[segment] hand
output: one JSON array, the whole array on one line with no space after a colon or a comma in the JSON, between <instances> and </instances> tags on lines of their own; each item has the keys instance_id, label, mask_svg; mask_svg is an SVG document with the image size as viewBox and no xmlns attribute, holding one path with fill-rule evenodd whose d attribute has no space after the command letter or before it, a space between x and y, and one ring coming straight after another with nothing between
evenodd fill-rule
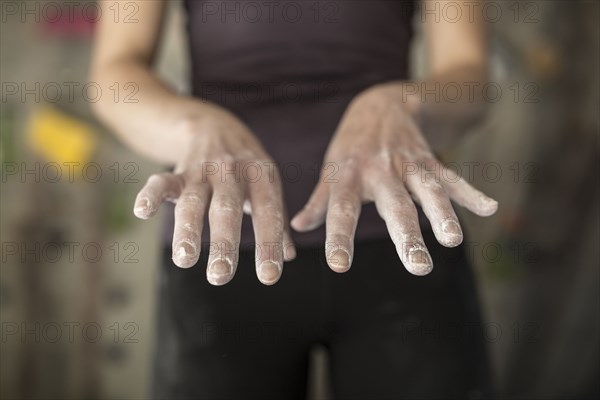
<instances>
[{"instance_id":1,"label":"hand","mask_svg":"<svg viewBox=\"0 0 600 400\"><path fill-rule=\"evenodd\" d=\"M204 218L207 211L210 225L210 251L206 278L212 285L224 285L234 276L237 265L243 211L251 211L256 241L256 269L259 280L266 285L274 284L280 279L284 257L288 260L295 258L295 249L288 232L287 219L283 204L280 179L277 170L258 141L241 122L228 112L223 111L197 121L187 121L182 128L190 135L189 147L182 150L182 156L173 173L164 173L151 176L136 198L134 212L137 217L147 219L154 215L163 201L175 202L175 222L173 240L173 260L176 265L183 268L193 267L199 259Z\"/></svg>"},{"instance_id":2,"label":"hand","mask_svg":"<svg viewBox=\"0 0 600 400\"><path fill-rule=\"evenodd\" d=\"M335 183L321 179L305 207L294 218L290 224L298 231L309 231L326 222L326 255L328 264L333 271L344 272L350 268L353 255L353 241L362 203L374 201L379 214L384 220L401 260L408 271L416 275L426 275L432 270L433 264L422 237L414 201L421 205L431 224L437 240L446 247L456 247L462 242L463 236L459 222L451 204L450 199L480 216L491 216L497 209L497 202L476 190L454 172L446 168L435 158L413 119L409 105L402 98L401 82L374 86L356 97L346 111L330 144L325 157L325 165L337 164L339 177Z\"/></svg>"}]
</instances>

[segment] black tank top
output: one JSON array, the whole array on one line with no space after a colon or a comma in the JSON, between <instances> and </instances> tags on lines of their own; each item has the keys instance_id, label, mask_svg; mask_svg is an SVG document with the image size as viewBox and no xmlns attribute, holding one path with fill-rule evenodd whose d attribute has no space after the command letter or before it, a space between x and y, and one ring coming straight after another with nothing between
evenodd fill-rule
<instances>
[{"instance_id":1,"label":"black tank top","mask_svg":"<svg viewBox=\"0 0 600 400\"><path fill-rule=\"evenodd\" d=\"M185 5L188 15L187 31L189 36L192 67L192 95L223 106L236 114L256 135L280 169L285 199L290 217L300 210L308 199L317 182L327 146L347 106L354 96L374 84L407 78L409 43L412 35L411 22L414 4L408 1L376 0L320 1L312 0L290 1L212 1L186 0ZM356 241L385 237L388 232L372 204L363 208L356 235ZM323 227L313 232L293 235L299 246L324 245L325 236ZM247 217L242 228L242 243L248 244L254 242L251 223ZM335 178L335 166L325 166L325 173Z\"/></svg>"}]
</instances>

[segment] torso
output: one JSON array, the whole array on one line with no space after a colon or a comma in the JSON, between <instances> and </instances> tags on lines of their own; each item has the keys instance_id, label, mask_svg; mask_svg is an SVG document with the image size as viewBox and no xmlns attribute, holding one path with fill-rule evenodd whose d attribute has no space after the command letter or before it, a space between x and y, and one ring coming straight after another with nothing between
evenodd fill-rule
<instances>
[{"instance_id":1,"label":"torso","mask_svg":"<svg viewBox=\"0 0 600 400\"><path fill-rule=\"evenodd\" d=\"M221 105L234 112L247 124L282 170L284 195L289 214L294 215L305 203L316 184L326 148L346 107L353 97L374 84L407 78L409 44L411 37L412 1L276 1L208 1L186 0L192 68L192 94ZM371 204L363 209L357 232L356 240L387 236L387 230ZM324 241L324 228L313 232L295 235L298 245L321 245ZM242 242L253 243L252 226L245 222L242 233Z\"/></svg>"}]
</instances>

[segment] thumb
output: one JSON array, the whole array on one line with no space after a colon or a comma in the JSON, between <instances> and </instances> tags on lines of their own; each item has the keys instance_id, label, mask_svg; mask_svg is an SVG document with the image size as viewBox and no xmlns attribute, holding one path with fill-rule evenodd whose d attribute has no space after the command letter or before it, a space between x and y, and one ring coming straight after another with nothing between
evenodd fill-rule
<instances>
[{"instance_id":1,"label":"thumb","mask_svg":"<svg viewBox=\"0 0 600 400\"><path fill-rule=\"evenodd\" d=\"M321 181L320 181L303 209L295 215L291 222L291 225L293 229L299 232L305 232L315 229L324 223L326 215L329 193L328 185Z\"/></svg>"}]
</instances>

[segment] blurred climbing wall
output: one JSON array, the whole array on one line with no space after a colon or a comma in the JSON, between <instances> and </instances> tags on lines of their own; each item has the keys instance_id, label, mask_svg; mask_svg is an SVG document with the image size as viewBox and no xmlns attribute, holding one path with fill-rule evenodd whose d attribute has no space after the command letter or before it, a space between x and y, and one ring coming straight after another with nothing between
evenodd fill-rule
<instances>
[{"instance_id":1,"label":"blurred climbing wall","mask_svg":"<svg viewBox=\"0 0 600 400\"><path fill-rule=\"evenodd\" d=\"M99 96L114 96L116 102L136 98L131 88L99 87L87 78L96 8L95 2L26 2L10 2L17 7L17 14L2 1L2 168L1 215L2 259L0 292L2 326L0 392L2 398L147 398L151 368L155 297L154 283L160 244L160 218L143 222L134 219L131 210L135 195L150 173L158 172L159 168L132 154L108 132L96 123L88 107ZM184 90L186 58L181 37L183 26L180 4L174 1L167 25L158 68L167 81ZM118 17L125 18L131 10L123 6ZM53 7L62 6L62 18L57 18ZM76 3L72 18L65 12Z\"/></svg>"},{"instance_id":2,"label":"blurred climbing wall","mask_svg":"<svg viewBox=\"0 0 600 400\"><path fill-rule=\"evenodd\" d=\"M502 204L493 226L483 224L471 216L465 216L473 233L480 241L498 244L497 251L479 253L480 292L484 300L487 320L501 328L502 335L490 338L498 388L502 398L598 398L600 315L600 262L598 248L600 242L599 183L599 95L600 3L588 1L524 1L503 3L503 15L509 16L491 25L495 79L509 88L508 96L494 104L491 117L479 136L465 143L457 157L464 160L499 163L502 174L497 180L493 167L488 173L476 174L478 184L496 197Z\"/></svg>"}]
</instances>

